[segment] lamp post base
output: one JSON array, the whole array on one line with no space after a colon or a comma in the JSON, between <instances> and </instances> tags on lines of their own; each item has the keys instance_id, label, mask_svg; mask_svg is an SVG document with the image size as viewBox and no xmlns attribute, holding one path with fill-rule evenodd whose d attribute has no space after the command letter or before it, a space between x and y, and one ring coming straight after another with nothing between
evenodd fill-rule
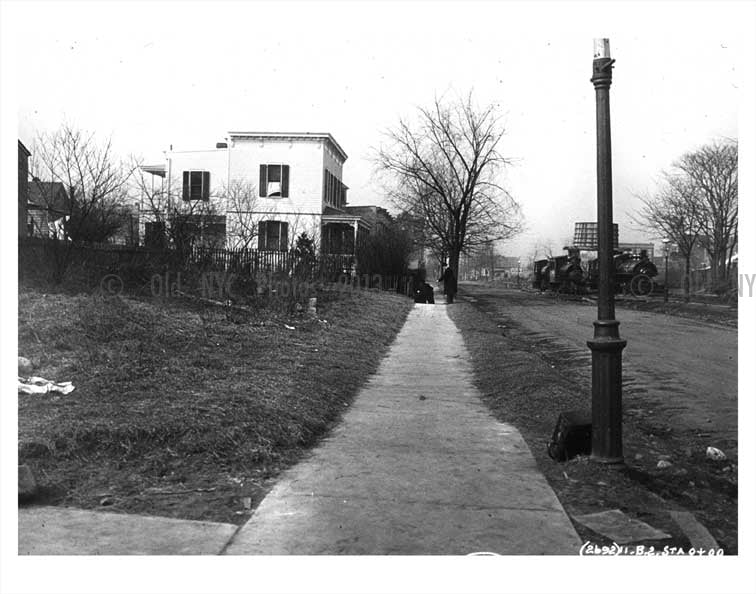
<instances>
[{"instance_id":1,"label":"lamp post base","mask_svg":"<svg viewBox=\"0 0 756 594\"><path fill-rule=\"evenodd\" d=\"M622 351L627 344L625 340L620 339L618 330L619 322L615 320L599 320L594 322L594 339L586 341L592 353L592 460L602 464L618 466L624 463L622 448L622 381L621 368Z\"/></svg>"},{"instance_id":2,"label":"lamp post base","mask_svg":"<svg viewBox=\"0 0 756 594\"><path fill-rule=\"evenodd\" d=\"M623 456L612 458L606 458L597 456L592 454L590 458L592 462L597 463L609 468L625 468L625 463Z\"/></svg>"}]
</instances>

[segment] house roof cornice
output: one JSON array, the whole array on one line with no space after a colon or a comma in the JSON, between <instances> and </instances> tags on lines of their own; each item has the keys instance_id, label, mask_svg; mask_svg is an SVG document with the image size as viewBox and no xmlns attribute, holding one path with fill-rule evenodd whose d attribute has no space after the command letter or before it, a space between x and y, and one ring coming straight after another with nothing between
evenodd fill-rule
<instances>
[{"instance_id":1,"label":"house roof cornice","mask_svg":"<svg viewBox=\"0 0 756 594\"><path fill-rule=\"evenodd\" d=\"M321 133L305 132L301 133L291 132L264 132L242 131L229 131L228 135L230 139L237 138L282 139L293 139L297 140L310 139L325 140L330 143L344 161L349 157L336 141L330 133Z\"/></svg>"}]
</instances>

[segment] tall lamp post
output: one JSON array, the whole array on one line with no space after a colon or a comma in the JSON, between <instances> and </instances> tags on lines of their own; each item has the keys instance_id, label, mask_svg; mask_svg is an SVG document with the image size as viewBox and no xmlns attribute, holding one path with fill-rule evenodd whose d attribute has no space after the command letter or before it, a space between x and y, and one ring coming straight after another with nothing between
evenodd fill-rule
<instances>
[{"instance_id":1,"label":"tall lamp post","mask_svg":"<svg viewBox=\"0 0 756 594\"><path fill-rule=\"evenodd\" d=\"M662 240L663 246L663 251L665 258L664 296L664 302L667 303L668 301L668 264L670 248L670 238L666 238Z\"/></svg>"},{"instance_id":2,"label":"tall lamp post","mask_svg":"<svg viewBox=\"0 0 756 594\"><path fill-rule=\"evenodd\" d=\"M609 90L612 80L612 68L615 61L610 58L609 39L594 39L593 75L591 81L595 87L596 97L597 152L597 209L599 280L598 318L594 323L594 336L587 343L592 352L592 459L600 464L623 465L622 436L621 358L626 342L619 337L619 322L615 320L614 286L612 190L610 114Z\"/></svg>"}]
</instances>

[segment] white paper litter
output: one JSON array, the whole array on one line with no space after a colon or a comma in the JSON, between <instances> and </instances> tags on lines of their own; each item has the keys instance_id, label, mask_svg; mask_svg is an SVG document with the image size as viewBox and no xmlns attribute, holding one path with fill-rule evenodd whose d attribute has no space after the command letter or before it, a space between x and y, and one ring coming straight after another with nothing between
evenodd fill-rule
<instances>
[{"instance_id":1,"label":"white paper litter","mask_svg":"<svg viewBox=\"0 0 756 594\"><path fill-rule=\"evenodd\" d=\"M724 452L717 448L709 446L706 451L706 455L709 459L717 461L725 460L728 458Z\"/></svg>"},{"instance_id":2,"label":"white paper litter","mask_svg":"<svg viewBox=\"0 0 756 594\"><path fill-rule=\"evenodd\" d=\"M18 393L30 395L39 394L56 393L66 395L72 392L75 388L71 381L63 382L55 382L36 376L26 378L18 377Z\"/></svg>"}]
</instances>

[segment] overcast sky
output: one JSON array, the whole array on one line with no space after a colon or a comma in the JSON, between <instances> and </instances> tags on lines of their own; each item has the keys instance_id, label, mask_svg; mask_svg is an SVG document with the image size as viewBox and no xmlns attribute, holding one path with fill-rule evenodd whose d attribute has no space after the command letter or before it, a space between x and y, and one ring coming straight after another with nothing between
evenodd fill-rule
<instances>
[{"instance_id":1,"label":"overcast sky","mask_svg":"<svg viewBox=\"0 0 756 594\"><path fill-rule=\"evenodd\" d=\"M11 5L15 38L19 138L30 143L38 131L54 129L64 120L106 136L112 134L119 152L140 154L148 161L159 162L169 145L187 149L211 147L230 130L331 132L349 156L343 173L351 204L386 204L371 171L370 148L381 143L381 132L442 93L451 98L473 90L477 102L498 104L507 132L499 149L514 161L504 183L523 207L527 231L498 250L509 255L528 255L538 243L560 248L571 237L574 222L595 219L595 98L591 79L592 37L608 36L616 63L611 94L615 215L623 242L649 239L631 226L629 216L639 205L633 194L653 189L654 178L684 152L717 138L737 137L742 25L743 3L654 3L522 4L505 2L467 3L240 3L56 3L41 5L29 2Z\"/></svg>"}]
</instances>

